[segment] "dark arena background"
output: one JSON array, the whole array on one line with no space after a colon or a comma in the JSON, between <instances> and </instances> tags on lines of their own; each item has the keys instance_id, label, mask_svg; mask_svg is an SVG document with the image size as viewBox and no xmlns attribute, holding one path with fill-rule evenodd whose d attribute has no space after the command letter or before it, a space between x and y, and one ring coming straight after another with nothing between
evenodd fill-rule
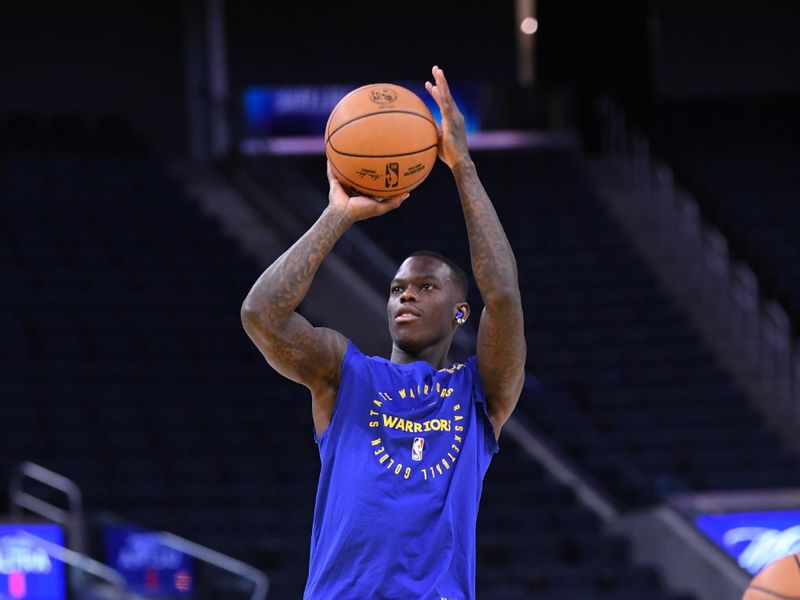
<instances>
[{"instance_id":1,"label":"dark arena background","mask_svg":"<svg viewBox=\"0 0 800 600\"><path fill-rule=\"evenodd\" d=\"M739 600L752 577L773 560L800 551L800 15L796 1L628 0L590 3L574 0L277 3L251 0L44 2L33 0L0 6L0 486L7 501L0 526L0 599L85 600L136 598L223 600L298 599L303 595L319 462L307 391L272 371L242 330L239 308L253 281L315 220L327 202L323 130L330 109L348 90L372 82L394 82L420 91L434 64L443 67L469 123L472 155L517 256L529 355L525 389L485 481L477 527L477 597L484 600ZM356 225L328 257L300 311L314 324L339 329L369 354L389 355L385 291L399 260L425 247L470 265L463 218L451 174L441 162L399 211ZM473 353L476 329L469 323L456 339L456 360Z\"/></svg>"}]
</instances>

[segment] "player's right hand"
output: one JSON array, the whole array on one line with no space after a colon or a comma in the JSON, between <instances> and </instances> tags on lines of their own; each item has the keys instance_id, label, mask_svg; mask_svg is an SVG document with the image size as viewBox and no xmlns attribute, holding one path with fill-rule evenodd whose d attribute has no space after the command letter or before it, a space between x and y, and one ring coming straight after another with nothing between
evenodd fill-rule
<instances>
[{"instance_id":1,"label":"player's right hand","mask_svg":"<svg viewBox=\"0 0 800 600\"><path fill-rule=\"evenodd\" d=\"M425 87L439 107L442 117L442 126L439 135L439 158L452 169L461 161L470 159L467 142L466 127L464 116L460 111L452 95L443 70L437 66L433 66L432 71L434 82L425 81Z\"/></svg>"},{"instance_id":2,"label":"player's right hand","mask_svg":"<svg viewBox=\"0 0 800 600\"><path fill-rule=\"evenodd\" d=\"M327 175L330 187L329 196L329 205L333 208L342 212L353 222L359 221L382 215L397 208L411 195L406 193L380 200L366 196L350 196L335 176L331 163L327 161Z\"/></svg>"}]
</instances>

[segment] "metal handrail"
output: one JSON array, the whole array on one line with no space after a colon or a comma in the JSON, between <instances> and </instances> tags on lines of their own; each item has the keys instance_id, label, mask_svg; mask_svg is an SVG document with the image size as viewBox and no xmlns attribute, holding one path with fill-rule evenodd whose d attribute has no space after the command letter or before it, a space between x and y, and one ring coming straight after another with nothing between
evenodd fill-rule
<instances>
[{"instance_id":1,"label":"metal handrail","mask_svg":"<svg viewBox=\"0 0 800 600\"><path fill-rule=\"evenodd\" d=\"M23 462L16 467L11 475L9 490L10 511L13 518L21 518L23 508L68 528L70 544L75 550L62 547L27 533L28 537L34 538L46 548L59 553L56 558L86 571L124 589L127 583L118 572L84 555L82 494L76 483L61 475L32 462ZM224 554L168 532L157 532L157 536L162 544L253 582L254 588L251 600L265 600L269 589L269 580L266 574L252 566ZM22 490L26 478L37 481L65 494L69 502L67 511Z\"/></svg>"},{"instance_id":2,"label":"metal handrail","mask_svg":"<svg viewBox=\"0 0 800 600\"><path fill-rule=\"evenodd\" d=\"M21 518L23 508L46 518L67 528L69 546L82 553L85 549L83 530L83 511L82 494L77 484L71 480L53 471L34 463L25 461L19 464L12 472L9 485L9 507L12 518ZM63 509L23 491L23 485L26 478L34 480L62 493L67 497L68 510Z\"/></svg>"},{"instance_id":3,"label":"metal handrail","mask_svg":"<svg viewBox=\"0 0 800 600\"><path fill-rule=\"evenodd\" d=\"M192 556L200 560L249 580L255 585L251 600L265 600L269 589L269 579L265 573L248 564L184 538L168 532L157 532L156 534L161 544Z\"/></svg>"},{"instance_id":4,"label":"metal handrail","mask_svg":"<svg viewBox=\"0 0 800 600\"><path fill-rule=\"evenodd\" d=\"M35 535L23 530L18 530L18 534L35 541L37 545L42 547L49 556L102 580L111 585L119 594L119 600L133 600L139 597L127 591L127 582L119 572L85 555Z\"/></svg>"}]
</instances>

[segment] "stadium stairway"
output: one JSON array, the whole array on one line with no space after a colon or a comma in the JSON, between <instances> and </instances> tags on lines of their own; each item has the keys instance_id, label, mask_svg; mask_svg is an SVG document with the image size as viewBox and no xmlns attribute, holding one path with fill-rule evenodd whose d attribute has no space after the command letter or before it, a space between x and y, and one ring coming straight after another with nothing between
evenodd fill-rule
<instances>
[{"instance_id":1,"label":"stadium stairway","mask_svg":"<svg viewBox=\"0 0 800 600\"><path fill-rule=\"evenodd\" d=\"M795 222L798 203L793 183L800 158L797 142L800 122L792 98L747 98L670 101L659 106L646 137L635 125L627 125L620 108L612 108L608 120L615 139L625 139L627 143L609 145L603 154L588 162L594 181L602 191L601 198L683 311L772 431L779 435L785 448L799 456L796 409L800 378L800 363L797 359L797 310L791 298Z\"/></svg>"},{"instance_id":2,"label":"stadium stairway","mask_svg":"<svg viewBox=\"0 0 800 600\"><path fill-rule=\"evenodd\" d=\"M723 232L735 257L751 266L765 295L778 299L791 315L795 336L800 330L800 279L797 275L800 246L796 234L800 219L800 199L797 192L797 174L800 169L800 121L797 116L797 98L756 98L668 103L661 107L653 135L656 151L668 161L680 183L693 193L705 218Z\"/></svg>"}]
</instances>

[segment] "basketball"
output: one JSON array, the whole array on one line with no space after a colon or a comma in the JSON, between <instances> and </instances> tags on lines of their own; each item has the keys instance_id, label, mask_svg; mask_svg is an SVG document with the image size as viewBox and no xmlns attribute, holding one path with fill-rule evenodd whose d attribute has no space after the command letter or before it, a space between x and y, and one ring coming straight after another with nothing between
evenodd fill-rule
<instances>
[{"instance_id":1,"label":"basketball","mask_svg":"<svg viewBox=\"0 0 800 600\"><path fill-rule=\"evenodd\" d=\"M416 94L399 85L379 83L364 86L352 91L339 101L330 114L325 131L326 154L338 179L346 189L353 193L382 198L398 195L414 189L428 176L437 158L438 132L430 111Z\"/></svg>"},{"instance_id":2,"label":"basketball","mask_svg":"<svg viewBox=\"0 0 800 600\"><path fill-rule=\"evenodd\" d=\"M800 553L784 557L772 563L763 569L751 582L742 599L743 600L772 600L800 598Z\"/></svg>"}]
</instances>

